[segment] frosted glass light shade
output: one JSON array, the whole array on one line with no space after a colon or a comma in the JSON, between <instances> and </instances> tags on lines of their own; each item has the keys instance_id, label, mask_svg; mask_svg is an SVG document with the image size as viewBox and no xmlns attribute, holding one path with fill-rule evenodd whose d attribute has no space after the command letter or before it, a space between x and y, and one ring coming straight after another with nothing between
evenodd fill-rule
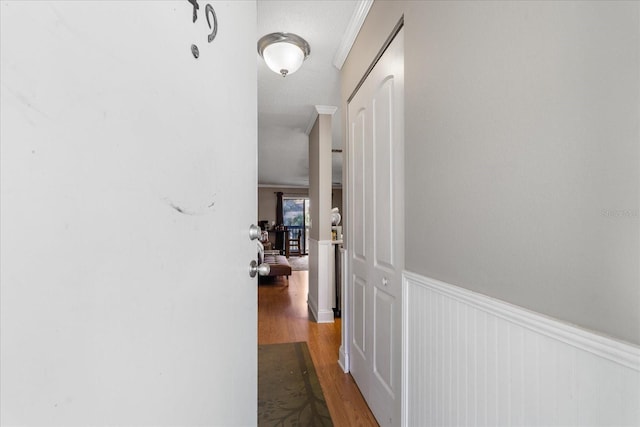
<instances>
[{"instance_id":1,"label":"frosted glass light shade","mask_svg":"<svg viewBox=\"0 0 640 427\"><path fill-rule=\"evenodd\" d=\"M268 67L275 72L284 76L292 74L300 68L304 60L304 53L299 47L287 42L281 42L272 44L266 47L263 52L263 57Z\"/></svg>"},{"instance_id":2,"label":"frosted glass light shade","mask_svg":"<svg viewBox=\"0 0 640 427\"><path fill-rule=\"evenodd\" d=\"M261 38L258 42L258 52L264 58L265 62L270 69L284 77L297 71L310 53L310 48L307 42L299 36L291 33L271 33Z\"/></svg>"}]
</instances>

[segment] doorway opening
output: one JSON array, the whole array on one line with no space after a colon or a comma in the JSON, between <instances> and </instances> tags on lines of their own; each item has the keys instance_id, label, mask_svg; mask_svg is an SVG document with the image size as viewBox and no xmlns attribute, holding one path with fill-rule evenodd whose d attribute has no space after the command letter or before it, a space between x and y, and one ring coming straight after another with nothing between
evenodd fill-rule
<instances>
[{"instance_id":1,"label":"doorway opening","mask_svg":"<svg viewBox=\"0 0 640 427\"><path fill-rule=\"evenodd\" d=\"M310 199L307 197L285 197L283 199L283 222L285 227L287 227L287 234L286 238L292 240L298 237L300 242L299 255L307 255L309 246L308 242L310 219Z\"/></svg>"}]
</instances>

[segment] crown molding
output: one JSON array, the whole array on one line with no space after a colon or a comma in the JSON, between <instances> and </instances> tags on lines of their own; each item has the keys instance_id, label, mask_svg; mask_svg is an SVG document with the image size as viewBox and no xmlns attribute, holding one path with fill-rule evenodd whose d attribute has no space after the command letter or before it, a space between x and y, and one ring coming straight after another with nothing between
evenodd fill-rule
<instances>
[{"instance_id":1,"label":"crown molding","mask_svg":"<svg viewBox=\"0 0 640 427\"><path fill-rule=\"evenodd\" d=\"M338 107L334 106L320 105L315 105L307 127L305 131L305 135L309 135L312 129L319 114L328 114L332 115L336 112Z\"/></svg>"},{"instance_id":2,"label":"crown molding","mask_svg":"<svg viewBox=\"0 0 640 427\"><path fill-rule=\"evenodd\" d=\"M348 55L362 26L369 11L373 3L373 0L360 0L356 7L338 48L334 57L333 64L340 71Z\"/></svg>"},{"instance_id":3,"label":"crown molding","mask_svg":"<svg viewBox=\"0 0 640 427\"><path fill-rule=\"evenodd\" d=\"M307 127L304 134L309 135L315 123L317 116L318 118L318 113L315 107L312 113Z\"/></svg>"},{"instance_id":4,"label":"crown molding","mask_svg":"<svg viewBox=\"0 0 640 427\"><path fill-rule=\"evenodd\" d=\"M315 105L316 112L319 114L328 114L333 115L337 110L337 106L317 105Z\"/></svg>"}]
</instances>

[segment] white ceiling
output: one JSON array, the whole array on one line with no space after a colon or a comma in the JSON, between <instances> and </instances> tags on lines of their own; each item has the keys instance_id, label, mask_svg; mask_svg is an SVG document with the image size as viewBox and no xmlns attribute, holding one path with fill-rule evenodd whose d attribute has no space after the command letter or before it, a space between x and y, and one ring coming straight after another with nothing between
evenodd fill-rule
<instances>
[{"instance_id":1,"label":"white ceiling","mask_svg":"<svg viewBox=\"0 0 640 427\"><path fill-rule=\"evenodd\" d=\"M308 186L308 129L314 117L315 105L340 106L340 86L339 71L332 63L359 0L288 0L282 1L258 0L258 38L273 32L292 32L304 38L310 45L311 51L310 55L297 72L284 78L268 69L261 57L257 54L258 70L258 184L263 185L292 186ZM341 121L343 113L339 107L333 118L333 148L342 148ZM333 184L340 184L342 180L342 154L333 153Z\"/></svg>"}]
</instances>

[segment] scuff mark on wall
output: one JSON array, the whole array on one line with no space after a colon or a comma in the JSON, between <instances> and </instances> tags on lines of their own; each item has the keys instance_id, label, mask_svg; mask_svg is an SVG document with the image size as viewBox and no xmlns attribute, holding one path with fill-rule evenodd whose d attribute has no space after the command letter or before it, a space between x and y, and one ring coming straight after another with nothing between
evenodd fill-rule
<instances>
[{"instance_id":1,"label":"scuff mark on wall","mask_svg":"<svg viewBox=\"0 0 640 427\"><path fill-rule=\"evenodd\" d=\"M49 119L49 116L35 106L30 98L26 95L12 88L5 84L2 84L3 88L5 89L19 101L19 103L31 110L35 111L44 117Z\"/></svg>"},{"instance_id":2,"label":"scuff mark on wall","mask_svg":"<svg viewBox=\"0 0 640 427\"><path fill-rule=\"evenodd\" d=\"M185 211L184 209L177 205L169 201L168 202L168 203L173 209L182 214L189 215L195 215L195 213Z\"/></svg>"},{"instance_id":3,"label":"scuff mark on wall","mask_svg":"<svg viewBox=\"0 0 640 427\"><path fill-rule=\"evenodd\" d=\"M200 216L209 213L215 204L215 200L211 201L208 205L200 205L200 208L193 210L187 209L175 203L167 198L163 198L166 204L168 205L176 211L180 213L185 215L196 216Z\"/></svg>"}]
</instances>

